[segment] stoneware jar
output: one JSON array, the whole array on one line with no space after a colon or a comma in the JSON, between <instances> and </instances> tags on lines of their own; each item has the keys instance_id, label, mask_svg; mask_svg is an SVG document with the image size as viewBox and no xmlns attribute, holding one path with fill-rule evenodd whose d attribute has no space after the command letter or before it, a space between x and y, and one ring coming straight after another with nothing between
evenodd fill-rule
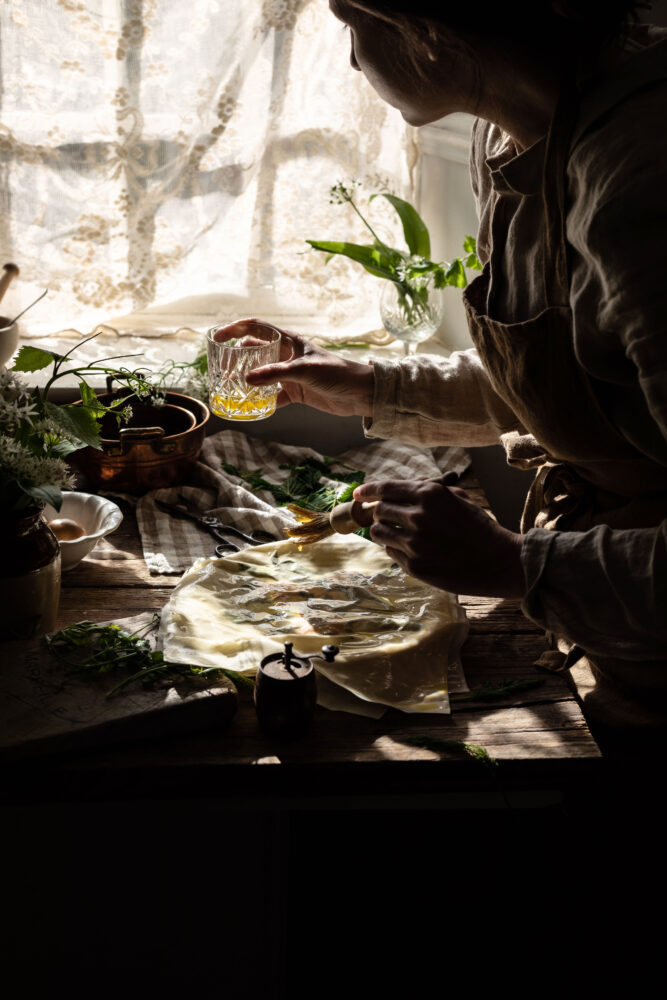
<instances>
[{"instance_id":1,"label":"stoneware jar","mask_svg":"<svg viewBox=\"0 0 667 1000\"><path fill-rule=\"evenodd\" d=\"M4 512L0 526L0 550L4 555L0 563L0 640L25 639L54 630L58 609L61 581L61 555L58 540L46 523L41 507L34 507L20 512Z\"/></svg>"}]
</instances>

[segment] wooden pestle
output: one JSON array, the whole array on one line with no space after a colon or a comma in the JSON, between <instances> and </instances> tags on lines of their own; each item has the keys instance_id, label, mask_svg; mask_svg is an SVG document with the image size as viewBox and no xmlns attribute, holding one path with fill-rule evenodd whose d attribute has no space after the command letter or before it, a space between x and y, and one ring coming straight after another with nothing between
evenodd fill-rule
<instances>
[{"instance_id":1,"label":"wooden pestle","mask_svg":"<svg viewBox=\"0 0 667 1000\"><path fill-rule=\"evenodd\" d=\"M19 275L20 272L18 267L12 263L6 263L3 268L4 272L0 278L0 301L2 300L10 284L15 277Z\"/></svg>"}]
</instances>

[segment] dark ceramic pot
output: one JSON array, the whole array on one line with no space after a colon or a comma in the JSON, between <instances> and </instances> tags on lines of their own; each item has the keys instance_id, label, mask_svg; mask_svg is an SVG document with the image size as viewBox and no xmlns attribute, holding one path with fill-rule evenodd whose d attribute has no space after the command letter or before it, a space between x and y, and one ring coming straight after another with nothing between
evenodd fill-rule
<instances>
[{"instance_id":1,"label":"dark ceramic pot","mask_svg":"<svg viewBox=\"0 0 667 1000\"><path fill-rule=\"evenodd\" d=\"M41 508L36 507L19 513L4 512L0 532L0 550L4 553L0 568L0 640L25 639L55 630L61 586L61 555L58 540L45 521Z\"/></svg>"}]
</instances>

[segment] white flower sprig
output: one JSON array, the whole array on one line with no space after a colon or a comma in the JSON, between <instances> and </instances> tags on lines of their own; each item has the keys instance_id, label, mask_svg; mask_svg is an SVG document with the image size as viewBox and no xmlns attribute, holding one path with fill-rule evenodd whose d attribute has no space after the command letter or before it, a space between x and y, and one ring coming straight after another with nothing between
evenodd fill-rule
<instances>
[{"instance_id":1,"label":"white flower sprig","mask_svg":"<svg viewBox=\"0 0 667 1000\"><path fill-rule=\"evenodd\" d=\"M31 425L38 414L37 406L31 398L31 394L29 389L20 378L10 371L0 372L0 428L3 432L10 433L22 422L26 421Z\"/></svg>"},{"instance_id":2,"label":"white flower sprig","mask_svg":"<svg viewBox=\"0 0 667 1000\"><path fill-rule=\"evenodd\" d=\"M63 489L72 489L74 481L67 464L67 457L74 451L86 446L100 448L100 423L105 414L112 414L118 421L131 419L132 409L123 396L108 405L103 404L83 377L91 373L111 376L128 387L138 398L164 402L159 390L150 383L142 371L115 367L105 364L121 358L103 358L92 364L77 364L70 356L82 344L77 344L65 356L33 346L24 346L19 352L13 370L0 372L0 510L21 511L45 500L60 510ZM78 377L81 400L78 404L56 405L47 398L54 381L66 375ZM43 390L31 389L17 372L33 372L52 366L51 373Z\"/></svg>"},{"instance_id":3,"label":"white flower sprig","mask_svg":"<svg viewBox=\"0 0 667 1000\"><path fill-rule=\"evenodd\" d=\"M7 436L0 434L0 450L3 475L7 475L21 481L42 484L48 483L66 489L73 489L75 480L65 461L61 458L35 454L30 448Z\"/></svg>"},{"instance_id":4,"label":"white flower sprig","mask_svg":"<svg viewBox=\"0 0 667 1000\"><path fill-rule=\"evenodd\" d=\"M74 488L74 479L65 461L65 454L80 445L73 435L66 435L55 421L42 415L39 394L32 391L22 379L12 371L0 373L0 507L19 510L34 504L36 500L47 498L46 493L55 500L62 489Z\"/></svg>"}]
</instances>

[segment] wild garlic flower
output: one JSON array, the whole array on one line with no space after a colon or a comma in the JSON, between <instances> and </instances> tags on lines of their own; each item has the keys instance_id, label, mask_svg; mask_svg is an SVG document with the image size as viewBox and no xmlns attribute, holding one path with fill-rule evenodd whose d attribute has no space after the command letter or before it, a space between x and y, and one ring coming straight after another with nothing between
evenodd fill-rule
<instances>
[{"instance_id":1,"label":"wild garlic flower","mask_svg":"<svg viewBox=\"0 0 667 1000\"><path fill-rule=\"evenodd\" d=\"M0 376L0 429L8 433L13 433L23 421L32 427L34 419L38 414L38 410L29 389L22 380L11 372L2 372Z\"/></svg>"},{"instance_id":2,"label":"wild garlic flower","mask_svg":"<svg viewBox=\"0 0 667 1000\"><path fill-rule=\"evenodd\" d=\"M11 437L0 434L0 478L7 480L15 480L25 484L36 486L48 484L67 489L74 489L75 480L64 461L60 458L36 455L28 448Z\"/></svg>"},{"instance_id":3,"label":"wild garlic flower","mask_svg":"<svg viewBox=\"0 0 667 1000\"><path fill-rule=\"evenodd\" d=\"M330 188L330 195L329 204L342 204L352 202L356 193L356 189L361 186L361 182L352 179L347 187L343 182L338 182Z\"/></svg>"},{"instance_id":4,"label":"wild garlic flower","mask_svg":"<svg viewBox=\"0 0 667 1000\"><path fill-rule=\"evenodd\" d=\"M34 433L44 439L44 447L46 451L49 444L48 438L55 438L60 441L65 440L76 445L80 445L79 439L49 417L47 416L34 421L32 427Z\"/></svg>"}]
</instances>

